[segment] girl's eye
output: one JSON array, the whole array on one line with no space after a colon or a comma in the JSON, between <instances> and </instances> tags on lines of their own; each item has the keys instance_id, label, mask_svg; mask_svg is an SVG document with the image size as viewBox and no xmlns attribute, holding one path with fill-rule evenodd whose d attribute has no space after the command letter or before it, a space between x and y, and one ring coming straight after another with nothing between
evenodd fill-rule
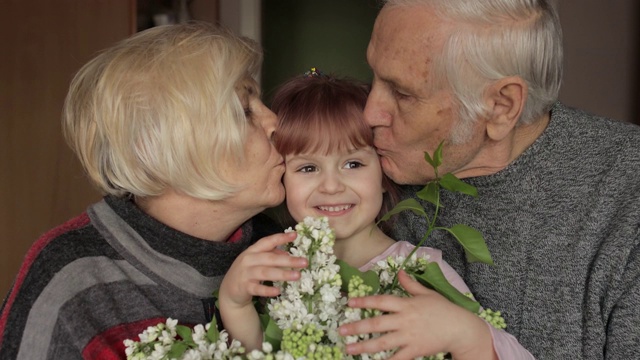
<instances>
[{"instance_id":1,"label":"girl's eye","mask_svg":"<svg viewBox=\"0 0 640 360\"><path fill-rule=\"evenodd\" d=\"M349 161L345 164L345 168L348 169L360 168L360 167L364 166L361 162L357 161Z\"/></svg>"},{"instance_id":2,"label":"girl's eye","mask_svg":"<svg viewBox=\"0 0 640 360\"><path fill-rule=\"evenodd\" d=\"M247 107L245 108L244 109L244 113L247 118L250 118L252 114L252 112L250 108L251 107Z\"/></svg>"},{"instance_id":3,"label":"girl's eye","mask_svg":"<svg viewBox=\"0 0 640 360\"><path fill-rule=\"evenodd\" d=\"M306 165L299 168L298 168L297 172L305 173L309 173L314 172L317 170L316 166L312 165Z\"/></svg>"}]
</instances>

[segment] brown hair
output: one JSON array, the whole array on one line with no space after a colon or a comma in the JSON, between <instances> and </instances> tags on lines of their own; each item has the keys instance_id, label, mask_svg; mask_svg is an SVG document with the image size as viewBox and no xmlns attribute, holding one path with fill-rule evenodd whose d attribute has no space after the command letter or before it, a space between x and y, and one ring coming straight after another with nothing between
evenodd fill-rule
<instances>
[{"instance_id":1,"label":"brown hair","mask_svg":"<svg viewBox=\"0 0 640 360\"><path fill-rule=\"evenodd\" d=\"M299 76L286 82L277 89L272 102L272 111L277 114L279 121L273 139L277 151L284 156L292 154L321 151L327 154L337 150L343 150L353 147L360 148L368 146L373 147L373 133L363 117L370 86L353 79L336 77L322 74ZM376 220L393 208L398 198L397 186L383 173L382 186L386 191L381 209ZM385 222L381 227L386 233L390 228L390 222Z\"/></svg>"}]
</instances>

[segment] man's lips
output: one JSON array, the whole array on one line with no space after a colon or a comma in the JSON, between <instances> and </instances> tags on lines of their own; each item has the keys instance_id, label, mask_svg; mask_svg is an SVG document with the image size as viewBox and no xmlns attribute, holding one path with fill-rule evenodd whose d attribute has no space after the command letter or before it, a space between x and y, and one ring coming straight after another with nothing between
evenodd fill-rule
<instances>
[{"instance_id":1,"label":"man's lips","mask_svg":"<svg viewBox=\"0 0 640 360\"><path fill-rule=\"evenodd\" d=\"M388 151L382 146L374 142L374 147L376 151L377 154L380 155L388 153Z\"/></svg>"}]
</instances>

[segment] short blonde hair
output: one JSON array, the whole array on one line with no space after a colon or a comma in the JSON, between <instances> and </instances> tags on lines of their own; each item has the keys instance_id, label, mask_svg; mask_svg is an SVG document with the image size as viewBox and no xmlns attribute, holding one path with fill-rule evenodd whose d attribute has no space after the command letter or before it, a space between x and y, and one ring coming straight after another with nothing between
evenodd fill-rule
<instances>
[{"instance_id":1,"label":"short blonde hair","mask_svg":"<svg viewBox=\"0 0 640 360\"><path fill-rule=\"evenodd\" d=\"M243 106L237 94L237 88L257 75L262 59L261 51L254 41L233 35L228 30L209 24L195 23L161 26L142 31L104 51L79 70L72 82L63 109L63 131L68 143L77 155L89 177L103 193L119 196L130 194L143 197L160 195L169 188L197 198L216 200L224 199L240 189L238 185L227 182L220 172L220 168L231 161L242 161L247 122Z\"/></svg>"}]
</instances>

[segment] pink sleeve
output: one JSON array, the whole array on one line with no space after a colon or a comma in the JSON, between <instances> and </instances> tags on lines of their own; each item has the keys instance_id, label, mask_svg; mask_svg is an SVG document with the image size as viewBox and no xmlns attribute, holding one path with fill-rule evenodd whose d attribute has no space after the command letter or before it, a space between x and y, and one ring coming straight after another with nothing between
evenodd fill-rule
<instances>
[{"instance_id":1,"label":"pink sleeve","mask_svg":"<svg viewBox=\"0 0 640 360\"><path fill-rule=\"evenodd\" d=\"M497 329L487 323L485 324L490 328L494 350L500 360L524 360L535 359L518 341L514 336L502 330ZM451 284L462 293L471 292L464 281L454 269L443 260L440 259L435 261L437 261L444 275Z\"/></svg>"},{"instance_id":2,"label":"pink sleeve","mask_svg":"<svg viewBox=\"0 0 640 360\"><path fill-rule=\"evenodd\" d=\"M490 329L493 341L493 347L499 359L504 360L527 360L531 359L535 360L534 356L527 351L518 341L514 336L502 330L497 329L487 323L487 325Z\"/></svg>"},{"instance_id":3,"label":"pink sleeve","mask_svg":"<svg viewBox=\"0 0 640 360\"><path fill-rule=\"evenodd\" d=\"M499 330L487 323L485 324L490 328L494 350L500 360L516 360L535 359L517 340L514 336L502 330ZM471 292L467 285L457 272L447 263L443 260L441 251L437 249L426 247L421 247L416 251L420 254L428 254L431 261L437 262L447 280L457 289L463 293ZM399 241L384 252L370 261L370 262L359 269L363 271L369 270L376 261L383 260L388 256L393 254L407 256L415 246L407 242Z\"/></svg>"}]
</instances>

